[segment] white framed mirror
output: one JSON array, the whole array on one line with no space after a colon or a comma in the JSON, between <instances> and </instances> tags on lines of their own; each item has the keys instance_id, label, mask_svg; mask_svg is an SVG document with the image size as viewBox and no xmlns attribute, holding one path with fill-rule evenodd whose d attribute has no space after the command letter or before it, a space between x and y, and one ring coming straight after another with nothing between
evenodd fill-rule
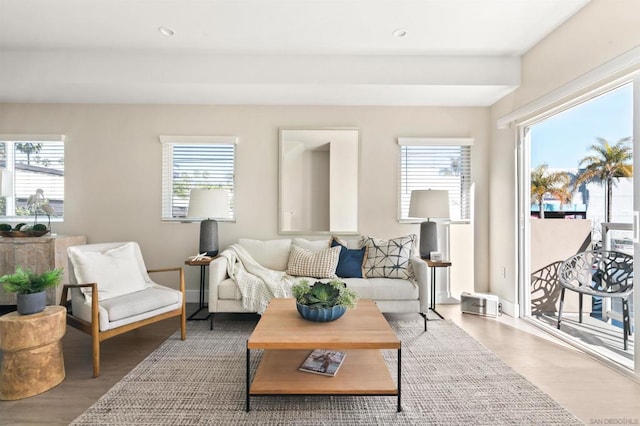
<instances>
[{"instance_id":1,"label":"white framed mirror","mask_svg":"<svg viewBox=\"0 0 640 426\"><path fill-rule=\"evenodd\" d=\"M280 129L279 168L279 233L284 234L306 234L327 233L358 234L358 187L359 165L359 130L350 128L332 128L330 129Z\"/></svg>"}]
</instances>

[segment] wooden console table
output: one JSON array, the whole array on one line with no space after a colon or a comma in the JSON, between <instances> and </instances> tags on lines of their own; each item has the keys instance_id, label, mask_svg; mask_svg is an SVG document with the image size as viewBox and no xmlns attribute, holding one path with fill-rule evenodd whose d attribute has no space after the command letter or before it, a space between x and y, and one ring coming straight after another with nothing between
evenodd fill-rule
<instances>
[{"instance_id":1,"label":"wooden console table","mask_svg":"<svg viewBox=\"0 0 640 426\"><path fill-rule=\"evenodd\" d=\"M56 236L0 238L0 276L14 273L16 266L20 266L24 269L28 268L39 274L54 268L63 268L63 283L69 283L67 247L86 244L86 236L77 236L55 235ZM47 304L57 306L59 303L63 285L47 289ZM0 305L16 305L16 297L14 293L6 293L0 285Z\"/></svg>"}]
</instances>

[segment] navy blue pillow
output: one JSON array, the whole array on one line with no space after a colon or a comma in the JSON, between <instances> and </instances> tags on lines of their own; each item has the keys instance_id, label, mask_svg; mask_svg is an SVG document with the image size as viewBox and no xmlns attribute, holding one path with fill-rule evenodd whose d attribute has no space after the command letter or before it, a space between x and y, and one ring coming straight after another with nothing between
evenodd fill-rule
<instances>
[{"instance_id":1,"label":"navy blue pillow","mask_svg":"<svg viewBox=\"0 0 640 426\"><path fill-rule=\"evenodd\" d=\"M331 242L331 247L340 246L341 248L336 273L337 276L343 278L363 278L362 270L367 248L365 247L358 249L349 249L334 238Z\"/></svg>"}]
</instances>

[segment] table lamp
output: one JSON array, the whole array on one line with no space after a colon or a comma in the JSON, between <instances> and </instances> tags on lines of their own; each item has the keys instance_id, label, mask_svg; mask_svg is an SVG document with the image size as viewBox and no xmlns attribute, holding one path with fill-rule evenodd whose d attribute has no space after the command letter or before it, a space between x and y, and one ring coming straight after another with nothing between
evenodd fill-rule
<instances>
[{"instance_id":1,"label":"table lamp","mask_svg":"<svg viewBox=\"0 0 640 426\"><path fill-rule=\"evenodd\" d=\"M435 218L444 219L449 219L449 198L447 190L414 190L411 192L410 205L408 215L409 217L427 219L421 223L420 238L420 257L424 259L431 259L431 252L437 252L437 224L429 219Z\"/></svg>"},{"instance_id":2,"label":"table lamp","mask_svg":"<svg viewBox=\"0 0 640 426\"><path fill-rule=\"evenodd\" d=\"M208 256L216 256L218 253L218 228L216 219L229 218L229 200L228 191L221 189L191 189L187 217L194 219L202 219L200 227L199 253L204 253Z\"/></svg>"}]
</instances>

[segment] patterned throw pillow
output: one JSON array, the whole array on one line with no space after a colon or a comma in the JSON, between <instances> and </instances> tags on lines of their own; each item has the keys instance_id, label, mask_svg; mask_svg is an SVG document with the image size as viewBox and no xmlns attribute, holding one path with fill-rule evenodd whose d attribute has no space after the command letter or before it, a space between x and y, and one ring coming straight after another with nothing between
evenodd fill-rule
<instances>
[{"instance_id":1,"label":"patterned throw pillow","mask_svg":"<svg viewBox=\"0 0 640 426\"><path fill-rule=\"evenodd\" d=\"M336 271L336 276L343 278L363 278L364 274L363 265L364 267L364 261L366 257L367 248L363 247L359 249L351 249L347 248L347 244L336 237L332 237L331 242L331 247L339 246L341 249L338 263Z\"/></svg>"},{"instance_id":2,"label":"patterned throw pillow","mask_svg":"<svg viewBox=\"0 0 640 426\"><path fill-rule=\"evenodd\" d=\"M327 248L314 253L294 245L291 249L287 270L287 274L293 276L299 276L315 278L335 278L340 252L340 247Z\"/></svg>"},{"instance_id":3,"label":"patterned throw pillow","mask_svg":"<svg viewBox=\"0 0 640 426\"><path fill-rule=\"evenodd\" d=\"M386 278L409 279L414 276L410 267L410 259L413 255L415 245L417 238L414 234L388 240L383 240L372 237L362 236L363 246L367 247L367 256L365 260L364 267L365 274L367 278L381 277Z\"/></svg>"}]
</instances>

